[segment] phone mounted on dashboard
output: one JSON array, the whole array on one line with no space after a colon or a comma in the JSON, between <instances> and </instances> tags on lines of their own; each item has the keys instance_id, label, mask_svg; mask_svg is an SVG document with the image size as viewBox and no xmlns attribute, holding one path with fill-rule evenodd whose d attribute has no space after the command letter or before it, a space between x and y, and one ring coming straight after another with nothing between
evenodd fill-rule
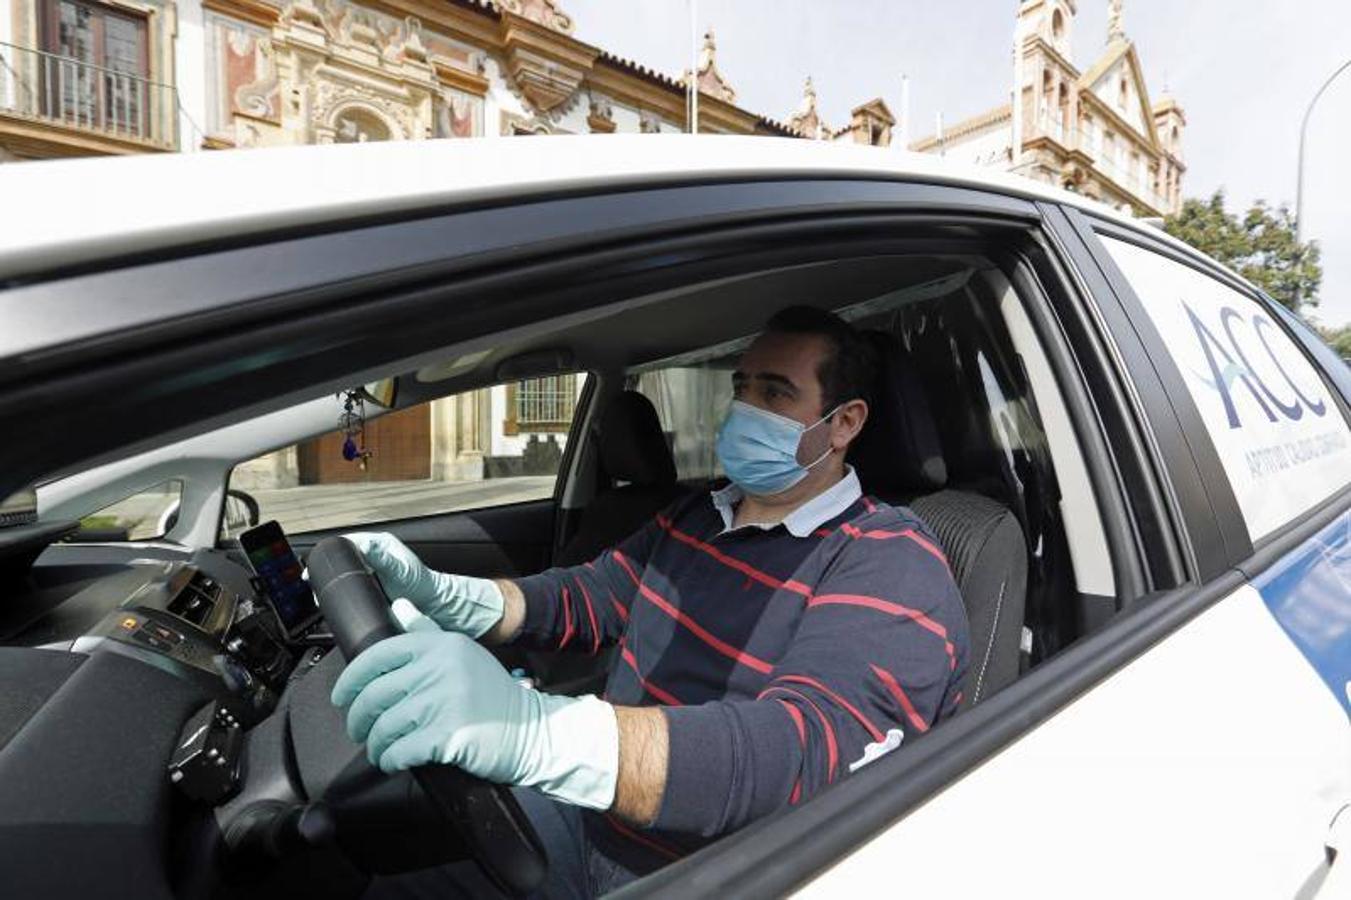
<instances>
[{"instance_id":1,"label":"phone mounted on dashboard","mask_svg":"<svg viewBox=\"0 0 1351 900\"><path fill-rule=\"evenodd\" d=\"M275 615L287 642L293 644L312 643L316 636L322 617L316 598L304 574L303 566L277 521L271 520L239 534L238 541L253 575L252 584Z\"/></svg>"}]
</instances>

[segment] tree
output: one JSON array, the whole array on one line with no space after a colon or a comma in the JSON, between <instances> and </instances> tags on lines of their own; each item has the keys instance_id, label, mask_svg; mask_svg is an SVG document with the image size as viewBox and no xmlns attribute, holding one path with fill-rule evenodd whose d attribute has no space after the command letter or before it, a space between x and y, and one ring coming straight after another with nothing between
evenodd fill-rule
<instances>
[{"instance_id":1,"label":"tree","mask_svg":"<svg viewBox=\"0 0 1351 900\"><path fill-rule=\"evenodd\" d=\"M1319 248L1314 241L1301 243L1295 238L1294 216L1285 204L1273 209L1261 200L1257 201L1241 219L1224 209L1224 190L1218 190L1207 200L1187 199L1179 213L1165 220L1165 231L1226 265L1268 293L1271 297L1297 313L1303 307L1317 305L1322 273Z\"/></svg>"},{"instance_id":2,"label":"tree","mask_svg":"<svg viewBox=\"0 0 1351 900\"><path fill-rule=\"evenodd\" d=\"M1340 328L1320 328L1319 332L1324 341L1341 357L1351 363L1351 325L1347 325Z\"/></svg>"}]
</instances>

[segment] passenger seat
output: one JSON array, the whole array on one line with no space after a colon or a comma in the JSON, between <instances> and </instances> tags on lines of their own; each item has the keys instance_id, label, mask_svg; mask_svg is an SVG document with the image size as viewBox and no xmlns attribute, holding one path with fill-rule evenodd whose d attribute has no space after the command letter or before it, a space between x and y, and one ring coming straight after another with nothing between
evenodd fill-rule
<instances>
[{"instance_id":1,"label":"passenger seat","mask_svg":"<svg viewBox=\"0 0 1351 900\"><path fill-rule=\"evenodd\" d=\"M1028 567L1025 536L1014 514L1001 503L979 494L947 488L948 473L937 429L920 378L900 341L888 331L867 331L879 357L879 373L867 426L849 454L866 492L896 506L909 506L932 530L943 547L964 602L970 626L971 657L963 686L964 706L974 705L1011 683L1018 675Z\"/></svg>"},{"instance_id":2,"label":"passenger seat","mask_svg":"<svg viewBox=\"0 0 1351 900\"><path fill-rule=\"evenodd\" d=\"M639 529L679 496L675 462L655 409L649 399L641 393L626 390L614 397L602 413L596 437L602 475L613 482L611 487L599 491L582 513L577 531L557 555L554 565L569 566L587 562Z\"/></svg>"}]
</instances>

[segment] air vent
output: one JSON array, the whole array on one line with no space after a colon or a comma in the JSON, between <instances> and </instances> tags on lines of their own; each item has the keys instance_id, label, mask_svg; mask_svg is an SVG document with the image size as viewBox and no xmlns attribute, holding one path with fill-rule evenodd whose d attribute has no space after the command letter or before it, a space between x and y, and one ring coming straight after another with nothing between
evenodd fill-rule
<instances>
[{"instance_id":1,"label":"air vent","mask_svg":"<svg viewBox=\"0 0 1351 900\"><path fill-rule=\"evenodd\" d=\"M169 611L180 618L199 626L206 622L221 595L221 586L203 572L197 572L169 605Z\"/></svg>"}]
</instances>

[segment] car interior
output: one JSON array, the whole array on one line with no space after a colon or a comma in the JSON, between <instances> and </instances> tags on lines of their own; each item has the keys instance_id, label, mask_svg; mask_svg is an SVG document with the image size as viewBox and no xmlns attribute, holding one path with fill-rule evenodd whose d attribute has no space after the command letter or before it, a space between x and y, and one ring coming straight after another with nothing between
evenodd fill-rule
<instances>
[{"instance_id":1,"label":"car interior","mask_svg":"<svg viewBox=\"0 0 1351 900\"><path fill-rule=\"evenodd\" d=\"M549 497L287 533L301 559L342 531L377 528L395 533L436 569L505 578L587 561L680 498L721 484L712 445L738 355L777 308L806 303L836 311L866 333L881 363L867 426L849 455L868 496L911 508L931 527L946 553L971 624L972 657L964 692L967 707L979 704L1094 627L1102 597L1113 593L1102 528L1056 384L1004 261L975 254L930 252L845 259L728 278L618 302L583 320L547 320L449 349L441 361L387 374L397 386L385 410L369 392L369 420L487 386L573 373L585 378ZM358 896L372 874L406 871L472 853L475 839L417 778L381 775L348 740L327 695L343 663L337 624L289 630L271 610L237 537L268 514L229 470L246 459L320 434L308 420L295 433L218 463L215 509L187 504L173 516L212 515L215 545L179 544L191 523L166 519L162 538L133 541L79 527L79 518L97 511L69 495L49 513L0 529L0 784L56 810L7 833L35 854L54 840L80 841L95 872L103 865L143 870L181 896L256 897L323 890L330 897ZM550 692L598 692L612 663L608 654L523 652L495 647L503 663ZM119 732L118 709L153 696L163 734ZM117 761L101 773L76 730L60 726L74 721L99 729L99 756ZM104 802L118 809L116 827L89 828L83 811ZM142 488L148 478L126 463L109 492Z\"/></svg>"}]
</instances>

